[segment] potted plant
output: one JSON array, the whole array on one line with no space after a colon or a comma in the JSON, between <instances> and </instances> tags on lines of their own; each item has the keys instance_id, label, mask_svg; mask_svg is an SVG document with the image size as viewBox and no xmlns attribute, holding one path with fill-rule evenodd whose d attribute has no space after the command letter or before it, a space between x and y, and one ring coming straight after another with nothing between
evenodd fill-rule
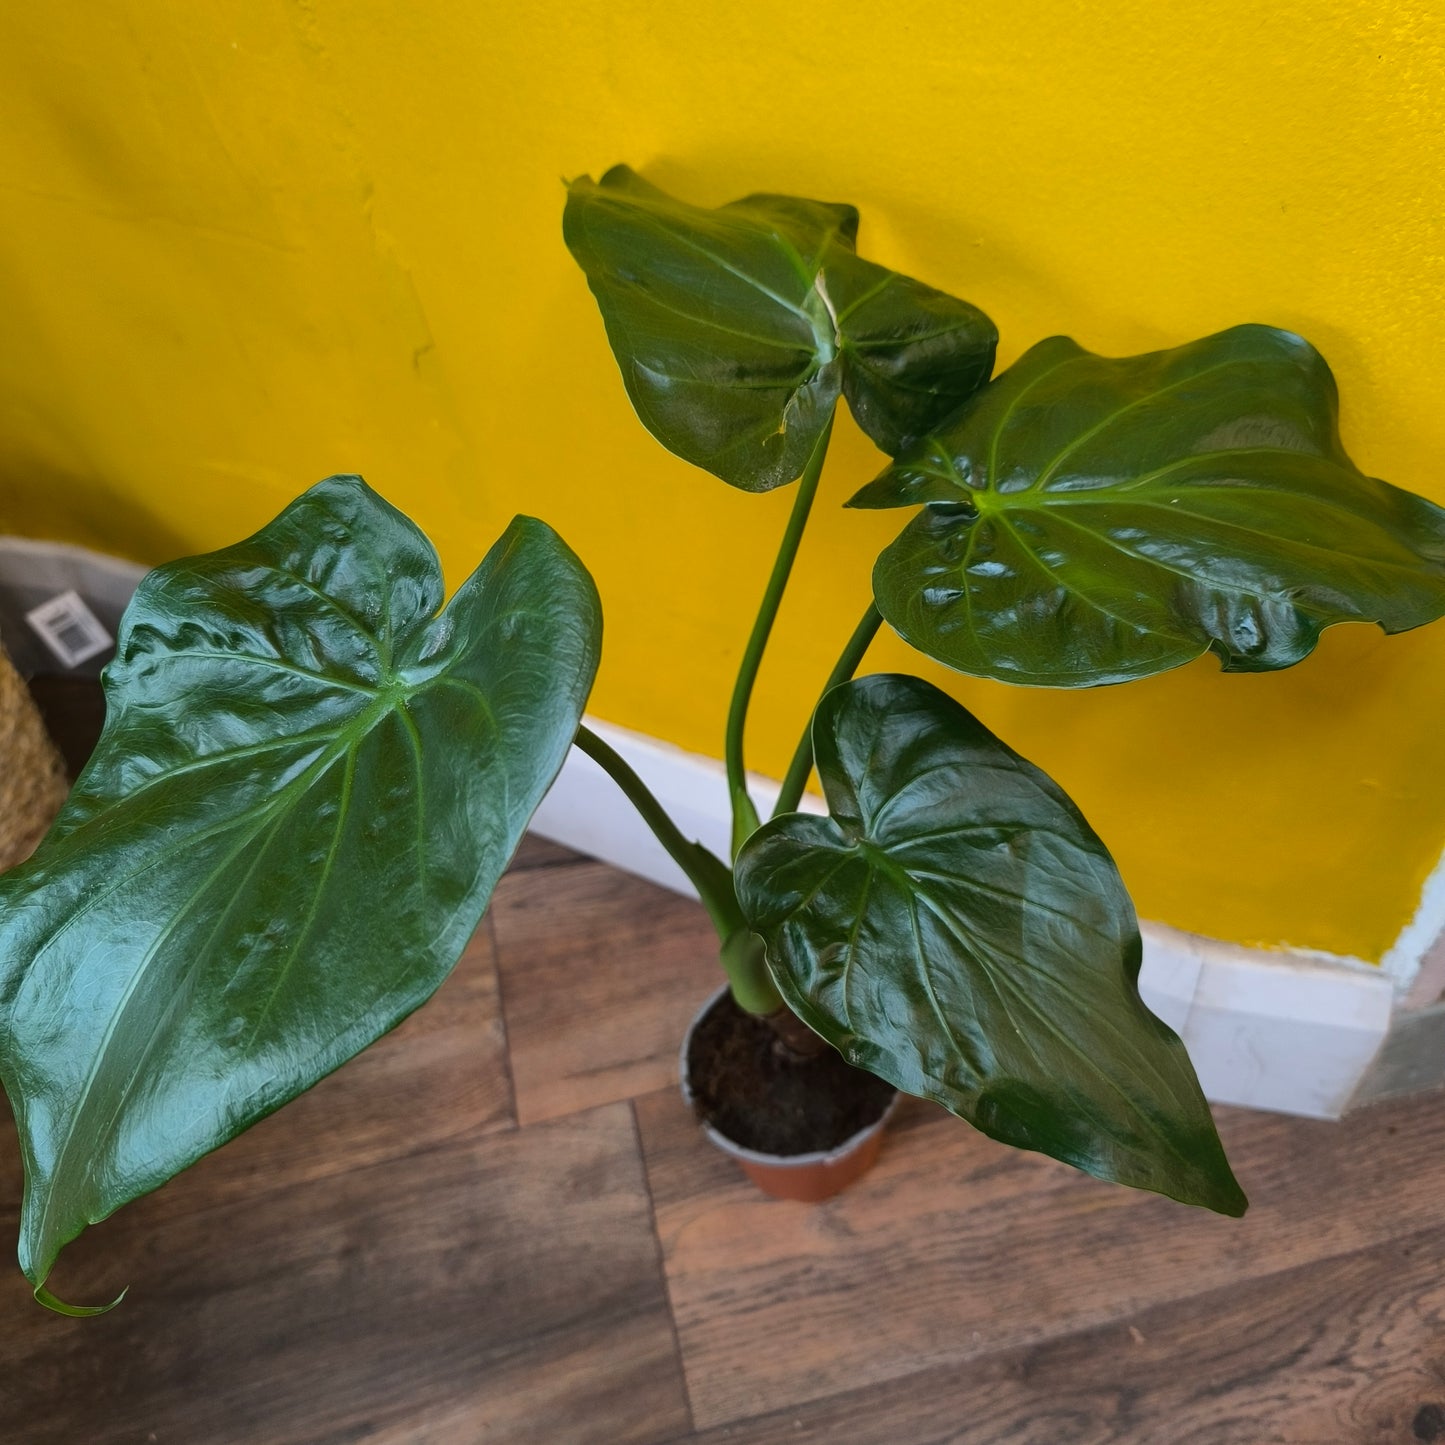
<instances>
[{"instance_id":1,"label":"potted plant","mask_svg":"<svg viewBox=\"0 0 1445 1445\"><path fill-rule=\"evenodd\" d=\"M1147 677L1213 650L1227 670L1270 670L1302 660L1331 622L1371 619L1393 633L1445 612L1445 512L1357 472L1338 443L1335 383L1321 357L1297 335L1245 325L1173 350L1119 360L1092 355L1064 336L1040 342L991 382L996 330L975 307L858 257L854 208L759 194L710 211L679 202L620 167L570 187L563 231L596 296L633 407L654 436L678 456L749 492L798 482L796 500L737 680L726 735L737 896L748 927L722 946L736 1013L761 1016L781 1033L784 1054L824 1038L854 1064L948 1108L1002 1141L1046 1152L1100 1175L1234 1213L1244 1209L1180 1042L1139 1003L1140 943L1132 908L1107 851L1060 790L943 694L916 677L851 678L882 620L929 657L970 675L1035 686L1084 687ZM747 787L741 739L754 678L818 485L839 400L891 462L848 506L919 508L873 569L874 600L846 644L796 752L771 821L761 826ZM767 1188L811 1198L846 1181L858 1167L812 1155L799 1183L744 1148L738 1157ZM827 820L794 812L814 760L830 806ZM704 1118L738 1114L711 1086L700 1101Z\"/></svg>"},{"instance_id":2,"label":"potted plant","mask_svg":"<svg viewBox=\"0 0 1445 1445\"><path fill-rule=\"evenodd\" d=\"M785 1061L825 1040L847 1063L942 1104L996 1138L1058 1157L1097 1175L1236 1215L1245 1207L1180 1041L1140 1003L1136 918L1108 852L1061 790L944 694L915 677L852 677L881 619L930 656L969 673L1038 685L1079 686L1138 678L1213 650L1228 669L1272 669L1301 660L1329 623L1367 620L1397 632L1445 613L1445 510L1356 471L1338 444L1330 371L1300 337L1250 326L1151 356L1106 360L1056 337L991 381L995 330L979 310L858 257L852 208L766 195L711 211L672 201L623 168L570 187L565 236L591 281L638 414L666 446L749 491L800 481L795 505L743 661L726 734L736 856L722 860L682 835L624 761L579 722L599 655L598 598L582 565L545 523L519 517L445 608L435 554L415 527L354 477L321 482L248 542L160 569L144 581L120 630L101 745L36 856L0 881L0 1073L17 1111L26 1170L20 1261L40 1300L56 1253L86 1225L159 1184L335 1068L429 997L451 968L572 741L608 769L694 883L715 925L730 996ZM918 508L876 566L871 606L827 681L770 821L761 822L747 790L741 743L752 683L818 484L839 398L893 460L852 504ZM794 812L815 763L829 814Z\"/></svg>"}]
</instances>

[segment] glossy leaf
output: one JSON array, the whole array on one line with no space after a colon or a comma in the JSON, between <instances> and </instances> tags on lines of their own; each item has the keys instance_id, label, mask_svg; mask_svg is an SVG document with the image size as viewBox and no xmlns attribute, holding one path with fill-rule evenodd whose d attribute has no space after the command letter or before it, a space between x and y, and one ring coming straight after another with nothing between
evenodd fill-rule
<instances>
[{"instance_id":1,"label":"glossy leaf","mask_svg":"<svg viewBox=\"0 0 1445 1445\"><path fill-rule=\"evenodd\" d=\"M847 1058L910 1093L936 1101L999 1141L1053 1156L1098 1176L1234 1215L1245 1209L1182 1043L1141 1001L1137 988L1142 946L1131 904L1108 852L1063 791L940 691L914 677L873 676L836 688L823 699L813 725L814 749L830 816L786 814L764 825L744 846L737 864L738 896L787 1003Z\"/></svg>"},{"instance_id":2,"label":"glossy leaf","mask_svg":"<svg viewBox=\"0 0 1445 1445\"><path fill-rule=\"evenodd\" d=\"M873 588L883 616L919 650L965 673L1036 685L1076 686L1123 681L1170 669L1212 650L1227 670L1258 671L1288 667L1312 652L1324 627L1344 621L1377 622L1387 633L1406 630L1445 615L1445 510L1356 470L1340 445L1334 380L1319 353L1296 335L1259 326L1242 326L1173 350L1120 359L1096 357L1063 336L1039 343L942 428L914 445L849 504L870 507L928 504L877 561Z\"/></svg>"},{"instance_id":3,"label":"glossy leaf","mask_svg":"<svg viewBox=\"0 0 1445 1445\"><path fill-rule=\"evenodd\" d=\"M985 382L992 368L996 333L991 321L973 306L856 256L857 216L854 207L781 196L754 195L713 210L678 202L620 165L595 182L586 176L570 184L563 233L597 300L630 397L645 426L672 452L747 491L766 491L798 478L842 393L865 432L886 452L895 453L951 412Z\"/></svg>"},{"instance_id":4,"label":"glossy leaf","mask_svg":"<svg viewBox=\"0 0 1445 1445\"><path fill-rule=\"evenodd\" d=\"M19 1255L28 1278L41 1286L62 1244L305 1090L424 1003L452 970L528 820L565 759L595 671L601 629L596 592L580 563L544 523L518 517L443 611L441 568L425 536L356 477L323 481L247 542L151 572L130 604L106 679L108 718L97 750L49 838L29 863L0 880L0 955L5 967L0 1066L19 1121L27 1178Z\"/></svg>"}]
</instances>

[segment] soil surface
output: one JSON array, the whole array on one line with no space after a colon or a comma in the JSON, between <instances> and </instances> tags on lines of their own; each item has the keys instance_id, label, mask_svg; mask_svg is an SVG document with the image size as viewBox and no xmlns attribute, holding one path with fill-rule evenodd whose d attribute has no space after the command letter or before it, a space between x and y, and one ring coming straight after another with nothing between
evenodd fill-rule
<instances>
[{"instance_id":1,"label":"soil surface","mask_svg":"<svg viewBox=\"0 0 1445 1445\"><path fill-rule=\"evenodd\" d=\"M785 1156L832 1150L881 1117L896 1091L890 1084L850 1065L831 1047L805 1061L786 1056L775 1047L776 1035L767 1023L740 1010L729 993L724 993L699 1023L692 1036L688 1056L689 1080L698 1116L735 1143L754 1151Z\"/></svg>"}]
</instances>

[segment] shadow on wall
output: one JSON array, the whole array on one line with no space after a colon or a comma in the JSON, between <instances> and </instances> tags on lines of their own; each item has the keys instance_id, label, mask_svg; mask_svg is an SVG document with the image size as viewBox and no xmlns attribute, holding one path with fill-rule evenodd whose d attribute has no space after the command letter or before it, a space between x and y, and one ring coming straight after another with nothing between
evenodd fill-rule
<instances>
[{"instance_id":1,"label":"shadow on wall","mask_svg":"<svg viewBox=\"0 0 1445 1445\"><path fill-rule=\"evenodd\" d=\"M136 503L122 480L107 480L73 466L57 465L55 459L13 446L0 434L0 534L37 539L58 539L150 566L194 551L166 517ZM181 481L177 479L178 506L183 506Z\"/></svg>"}]
</instances>

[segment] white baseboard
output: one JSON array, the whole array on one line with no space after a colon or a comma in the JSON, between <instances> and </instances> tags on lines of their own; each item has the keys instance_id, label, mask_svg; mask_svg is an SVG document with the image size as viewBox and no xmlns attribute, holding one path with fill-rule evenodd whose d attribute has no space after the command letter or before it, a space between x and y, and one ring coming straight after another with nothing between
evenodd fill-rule
<instances>
[{"instance_id":1,"label":"white baseboard","mask_svg":"<svg viewBox=\"0 0 1445 1445\"><path fill-rule=\"evenodd\" d=\"M1389 1032L1396 986L1382 969L1329 955L1248 949L1145 922L1141 991L1150 1008L1182 1036L1208 1098L1216 1102L1320 1118L1337 1118L1350 1102ZM531 825L540 834L681 893L692 894L692 887L599 766L575 749ZM721 763L591 718L587 724L608 741L641 776L685 833L725 858L730 834L727 786ZM754 794L766 814L778 792L777 783L754 777ZM822 812L822 803L810 796L803 806Z\"/></svg>"},{"instance_id":2,"label":"white baseboard","mask_svg":"<svg viewBox=\"0 0 1445 1445\"><path fill-rule=\"evenodd\" d=\"M1381 961L1381 967L1394 981L1399 1002L1407 1009L1425 1008L1440 1000L1445 993L1445 857L1441 858L1425 882L1415 914Z\"/></svg>"}]
</instances>

